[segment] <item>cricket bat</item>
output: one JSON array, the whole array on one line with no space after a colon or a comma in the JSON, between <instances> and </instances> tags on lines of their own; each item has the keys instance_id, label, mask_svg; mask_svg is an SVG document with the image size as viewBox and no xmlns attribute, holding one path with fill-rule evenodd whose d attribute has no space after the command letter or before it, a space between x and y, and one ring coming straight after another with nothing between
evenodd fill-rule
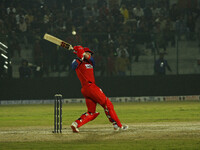
<instances>
[{"instance_id":1,"label":"cricket bat","mask_svg":"<svg viewBox=\"0 0 200 150\"><path fill-rule=\"evenodd\" d=\"M45 34L43 38L44 39L57 45L67 49L69 50L73 50L73 46L70 44L56 37L46 33Z\"/></svg>"}]
</instances>

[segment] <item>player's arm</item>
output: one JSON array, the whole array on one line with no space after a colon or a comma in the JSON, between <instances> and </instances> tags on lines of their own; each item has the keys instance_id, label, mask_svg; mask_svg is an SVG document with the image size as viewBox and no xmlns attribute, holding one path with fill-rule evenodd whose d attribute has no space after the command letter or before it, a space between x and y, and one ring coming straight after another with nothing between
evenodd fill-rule
<instances>
[{"instance_id":1,"label":"player's arm","mask_svg":"<svg viewBox=\"0 0 200 150\"><path fill-rule=\"evenodd\" d=\"M77 70L76 69L79 65L81 63L79 59L74 59L72 62L71 66L73 70Z\"/></svg>"},{"instance_id":2,"label":"player's arm","mask_svg":"<svg viewBox=\"0 0 200 150\"><path fill-rule=\"evenodd\" d=\"M84 58L85 59L93 65L94 68L95 64L94 59L89 52L86 52L83 54Z\"/></svg>"},{"instance_id":3,"label":"player's arm","mask_svg":"<svg viewBox=\"0 0 200 150\"><path fill-rule=\"evenodd\" d=\"M86 52L83 53L84 59L89 60L91 57L90 53Z\"/></svg>"},{"instance_id":4,"label":"player's arm","mask_svg":"<svg viewBox=\"0 0 200 150\"><path fill-rule=\"evenodd\" d=\"M92 56L91 58L91 53L89 52L85 52L83 47L81 46L74 46L74 48L75 52L74 52L81 61L85 60L84 59L88 61L94 66L95 62L94 64L94 60Z\"/></svg>"}]
</instances>

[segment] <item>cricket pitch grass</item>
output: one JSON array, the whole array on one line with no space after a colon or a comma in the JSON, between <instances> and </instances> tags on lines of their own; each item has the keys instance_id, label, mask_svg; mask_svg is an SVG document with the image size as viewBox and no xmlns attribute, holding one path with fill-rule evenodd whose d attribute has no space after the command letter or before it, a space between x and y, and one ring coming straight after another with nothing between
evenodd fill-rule
<instances>
[{"instance_id":1,"label":"cricket pitch grass","mask_svg":"<svg viewBox=\"0 0 200 150\"><path fill-rule=\"evenodd\" d=\"M116 111L122 123L129 125L129 129L127 131L119 132L114 132L111 124L104 113L103 109L99 106L97 106L97 111L101 113L96 119L80 128L80 133L72 133L70 126L72 122L78 118L83 113L87 111L85 104L63 104L63 134L56 134L52 133L53 129L53 109L54 109L53 105L46 104L40 105L8 105L0 106L0 149L3 150L16 149L25 150L30 149L34 150L43 149L49 149L92 150L152 150L200 150L200 102L195 102L153 102L135 103L137 102L129 103L113 103Z\"/></svg>"}]
</instances>

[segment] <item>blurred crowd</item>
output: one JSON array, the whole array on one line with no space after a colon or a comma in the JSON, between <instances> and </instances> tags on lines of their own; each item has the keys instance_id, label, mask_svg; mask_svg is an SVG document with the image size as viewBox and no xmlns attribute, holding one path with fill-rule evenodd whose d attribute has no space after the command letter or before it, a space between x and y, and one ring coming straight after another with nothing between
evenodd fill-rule
<instances>
[{"instance_id":1,"label":"blurred crowd","mask_svg":"<svg viewBox=\"0 0 200 150\"><path fill-rule=\"evenodd\" d=\"M6 37L9 50L10 59L16 55L21 58L21 48L32 49L33 61L34 65L39 66L44 70L42 75L49 76L49 72L60 71L70 71L70 65L73 58L73 54L63 50L55 45L41 39L46 32L58 37L74 45L82 45L88 47L95 52L96 70L100 75L105 75L110 76L117 75L124 76L129 69L132 62L138 62L140 56L145 54L147 48L152 55L159 54L160 49L166 51L169 46L174 47L176 44L176 38L181 39L182 35L188 40L199 40L200 27L199 22L199 11L197 3L191 2L187 4L180 0L171 4L169 0L96 0L96 2L84 0L30 0L26 1L16 0L0 0L0 35Z\"/></svg>"}]
</instances>

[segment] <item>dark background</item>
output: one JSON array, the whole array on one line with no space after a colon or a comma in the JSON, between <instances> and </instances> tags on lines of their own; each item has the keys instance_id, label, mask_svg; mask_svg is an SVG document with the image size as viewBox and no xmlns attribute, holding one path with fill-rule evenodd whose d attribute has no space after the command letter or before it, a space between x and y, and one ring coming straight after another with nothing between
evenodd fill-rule
<instances>
[{"instance_id":1,"label":"dark background","mask_svg":"<svg viewBox=\"0 0 200 150\"><path fill-rule=\"evenodd\" d=\"M176 1L170 0L123 0L119 1L115 0L42 0L0 0L0 6L0 100L29 99L52 99L55 93L60 93L66 98L82 97L80 83L70 65L76 55L47 41L43 40L43 34L49 33L74 45L82 45L89 48L94 51L94 57L96 64L95 70L96 82L102 89L108 97L127 96L151 96L184 95L199 95L200 71L200 16L199 1L195 0L180 0ZM166 68L166 72L160 74L155 70L154 65L162 52L172 70ZM144 14L140 16L132 10L139 8L143 10ZM126 19L125 10L129 12L129 18ZM72 31L76 31L77 35L72 35ZM20 73L20 66L22 69L23 77ZM122 52L126 52L126 56L122 56ZM28 62L25 67L22 62ZM125 64L120 69L119 68L120 64ZM7 45L6 47L1 44Z\"/></svg>"},{"instance_id":2,"label":"dark background","mask_svg":"<svg viewBox=\"0 0 200 150\"><path fill-rule=\"evenodd\" d=\"M108 97L129 96L162 96L185 95L200 95L200 89L199 85L200 81L200 75L173 75L171 76L163 76L159 77L153 76L143 76L121 77L116 77L112 78L106 77L97 77L96 80L97 85L101 87L104 92ZM0 92L1 90L0 98L1 100L28 99L53 99L54 94L58 93L62 94L64 98L76 98L83 97L80 91L81 86L77 77L73 77L69 78L50 78L26 79L22 80L18 79L10 79L0 80Z\"/></svg>"}]
</instances>

